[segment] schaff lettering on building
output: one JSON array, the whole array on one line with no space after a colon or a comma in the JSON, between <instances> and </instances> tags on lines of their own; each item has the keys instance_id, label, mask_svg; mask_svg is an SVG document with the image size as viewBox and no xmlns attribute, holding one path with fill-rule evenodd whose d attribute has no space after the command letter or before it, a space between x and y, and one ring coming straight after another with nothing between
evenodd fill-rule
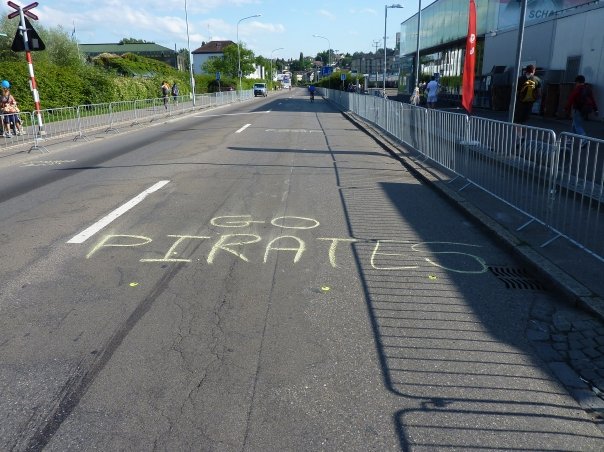
<instances>
[{"instance_id":1,"label":"schaff lettering on building","mask_svg":"<svg viewBox=\"0 0 604 452\"><path fill-rule=\"evenodd\" d=\"M543 19L552 16L556 15L556 10L532 10L528 12L527 17L529 20L536 19Z\"/></svg>"}]
</instances>

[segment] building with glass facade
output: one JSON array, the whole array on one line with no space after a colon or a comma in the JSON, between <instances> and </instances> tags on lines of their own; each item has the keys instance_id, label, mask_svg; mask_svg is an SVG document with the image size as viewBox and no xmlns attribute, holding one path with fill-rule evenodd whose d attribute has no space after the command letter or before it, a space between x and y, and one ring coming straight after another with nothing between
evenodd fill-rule
<instances>
[{"instance_id":1,"label":"building with glass facade","mask_svg":"<svg viewBox=\"0 0 604 452\"><path fill-rule=\"evenodd\" d=\"M523 45L520 59L522 67L530 63L537 66L547 82L560 84L572 82L577 74L582 73L594 87L599 98L604 94L604 34L601 28L604 21L604 5L597 1L589 0L527 0ZM461 85L468 21L469 2L465 0L438 0L421 11L419 35L418 39L418 13L401 24L399 91L409 94L415 85L416 59L419 40L420 67L420 82L426 81L436 73L441 80L441 86L453 91ZM515 71L521 4L519 0L475 0L477 11L477 46L476 77L491 83L495 81L511 84Z\"/></svg>"}]
</instances>

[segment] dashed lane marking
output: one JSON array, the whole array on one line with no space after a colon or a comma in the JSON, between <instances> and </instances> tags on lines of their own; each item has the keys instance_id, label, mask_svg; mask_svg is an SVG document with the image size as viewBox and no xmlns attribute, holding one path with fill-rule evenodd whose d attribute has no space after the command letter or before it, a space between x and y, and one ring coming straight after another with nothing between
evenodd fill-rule
<instances>
[{"instance_id":1,"label":"dashed lane marking","mask_svg":"<svg viewBox=\"0 0 604 452\"><path fill-rule=\"evenodd\" d=\"M247 124L243 126L234 133L240 133L242 132L250 126L251 126L251 124Z\"/></svg>"},{"instance_id":2,"label":"dashed lane marking","mask_svg":"<svg viewBox=\"0 0 604 452\"><path fill-rule=\"evenodd\" d=\"M160 189L171 181L165 180L157 183L130 200L101 219L83 231L72 238L66 243L75 244L80 244L84 242L89 238L101 230L122 215L145 199L150 194Z\"/></svg>"}]
</instances>

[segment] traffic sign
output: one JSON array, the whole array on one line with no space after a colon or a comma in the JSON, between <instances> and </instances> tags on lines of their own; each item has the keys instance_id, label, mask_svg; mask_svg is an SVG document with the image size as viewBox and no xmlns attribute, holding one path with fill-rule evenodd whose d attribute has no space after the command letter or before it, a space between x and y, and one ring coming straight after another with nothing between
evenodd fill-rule
<instances>
[{"instance_id":1,"label":"traffic sign","mask_svg":"<svg viewBox=\"0 0 604 452\"><path fill-rule=\"evenodd\" d=\"M215 75L215 79L218 81L220 81L220 79L221 75L219 71L217 71Z\"/></svg>"},{"instance_id":2,"label":"traffic sign","mask_svg":"<svg viewBox=\"0 0 604 452\"><path fill-rule=\"evenodd\" d=\"M346 77L346 73L341 73L341 77L340 75L342 81L345 81L347 76Z\"/></svg>"},{"instance_id":3,"label":"traffic sign","mask_svg":"<svg viewBox=\"0 0 604 452\"><path fill-rule=\"evenodd\" d=\"M35 30L32 25L27 18L24 18L25 22L25 30L22 32L27 34L28 49L25 48L25 40L21 33L20 29L17 30L15 37L12 44L11 49L15 52L22 52L27 50L32 51L38 51L45 50L45 45L38 34Z\"/></svg>"},{"instance_id":4,"label":"traffic sign","mask_svg":"<svg viewBox=\"0 0 604 452\"><path fill-rule=\"evenodd\" d=\"M329 66L325 66L321 68L321 75L324 76L331 75L333 72L333 67Z\"/></svg>"},{"instance_id":5,"label":"traffic sign","mask_svg":"<svg viewBox=\"0 0 604 452\"><path fill-rule=\"evenodd\" d=\"M11 19L20 15L20 10L22 10L25 15L34 20L38 20L38 16L28 10L35 8L40 4L37 2L35 2L23 7L20 6L11 1L8 1L7 4L16 10L8 15L8 19Z\"/></svg>"}]
</instances>

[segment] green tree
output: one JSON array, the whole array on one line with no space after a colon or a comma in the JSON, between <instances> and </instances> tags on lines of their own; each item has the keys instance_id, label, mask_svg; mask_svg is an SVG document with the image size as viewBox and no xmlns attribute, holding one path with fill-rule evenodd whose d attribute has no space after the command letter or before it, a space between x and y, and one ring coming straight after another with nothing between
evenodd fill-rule
<instances>
[{"instance_id":1,"label":"green tree","mask_svg":"<svg viewBox=\"0 0 604 452\"><path fill-rule=\"evenodd\" d=\"M332 63L334 59L333 56L333 52L328 51L330 50L327 50L320 52L317 54L315 59L323 62L325 66L327 66L330 60L330 54Z\"/></svg>"},{"instance_id":2,"label":"green tree","mask_svg":"<svg viewBox=\"0 0 604 452\"><path fill-rule=\"evenodd\" d=\"M34 24L36 31L45 45L46 50L33 52L33 56L34 64L37 63L47 62L61 66L69 67L82 65L83 60L78 51L77 42L70 35L67 31L60 26L48 29L39 24ZM15 19L9 20L5 17L0 20L0 31L8 35L8 37L0 37L0 60L5 61L24 61L23 53L11 51L13 39L17 32L19 21Z\"/></svg>"},{"instance_id":3,"label":"green tree","mask_svg":"<svg viewBox=\"0 0 604 452\"><path fill-rule=\"evenodd\" d=\"M271 65L271 60L266 58L262 56L257 56L255 59L255 63L257 66L264 67L267 77L265 77L269 79L271 78L271 74L267 73L270 71ZM275 71L275 66L273 63L273 71Z\"/></svg>"},{"instance_id":4,"label":"green tree","mask_svg":"<svg viewBox=\"0 0 604 452\"><path fill-rule=\"evenodd\" d=\"M4 15L0 20L0 32L8 35L5 37L0 35L0 61L4 62L9 61L15 61L19 60L19 54L11 51L11 47L13 40L17 30L18 22L16 19L10 20Z\"/></svg>"},{"instance_id":5,"label":"green tree","mask_svg":"<svg viewBox=\"0 0 604 452\"><path fill-rule=\"evenodd\" d=\"M185 67L187 71L189 71L191 62L190 58L190 54L188 50L188 49L183 48L178 51L178 53L183 59L184 63L184 67Z\"/></svg>"},{"instance_id":6,"label":"green tree","mask_svg":"<svg viewBox=\"0 0 604 452\"><path fill-rule=\"evenodd\" d=\"M148 41L140 39L130 38L124 38L117 43L119 44L136 44L153 43L152 41Z\"/></svg>"},{"instance_id":7,"label":"green tree","mask_svg":"<svg viewBox=\"0 0 604 452\"><path fill-rule=\"evenodd\" d=\"M353 57L348 53L344 55L343 55L341 59L340 60L340 67L348 69L350 69L352 64Z\"/></svg>"},{"instance_id":8,"label":"green tree","mask_svg":"<svg viewBox=\"0 0 604 452\"><path fill-rule=\"evenodd\" d=\"M236 43L223 48L223 57L214 57L205 62L202 67L203 71L211 74L217 72L233 77L238 77L238 65L239 61L238 54L238 49ZM255 71L254 64L255 60L254 53L250 50L241 45L239 49L241 69L243 76L249 75Z\"/></svg>"},{"instance_id":9,"label":"green tree","mask_svg":"<svg viewBox=\"0 0 604 452\"><path fill-rule=\"evenodd\" d=\"M77 43L66 30L60 26L49 30L43 30L40 36L45 43L47 49L43 52L37 52L42 56L47 57L49 62L56 65L66 67L77 67L83 65L83 59L78 50Z\"/></svg>"}]
</instances>

